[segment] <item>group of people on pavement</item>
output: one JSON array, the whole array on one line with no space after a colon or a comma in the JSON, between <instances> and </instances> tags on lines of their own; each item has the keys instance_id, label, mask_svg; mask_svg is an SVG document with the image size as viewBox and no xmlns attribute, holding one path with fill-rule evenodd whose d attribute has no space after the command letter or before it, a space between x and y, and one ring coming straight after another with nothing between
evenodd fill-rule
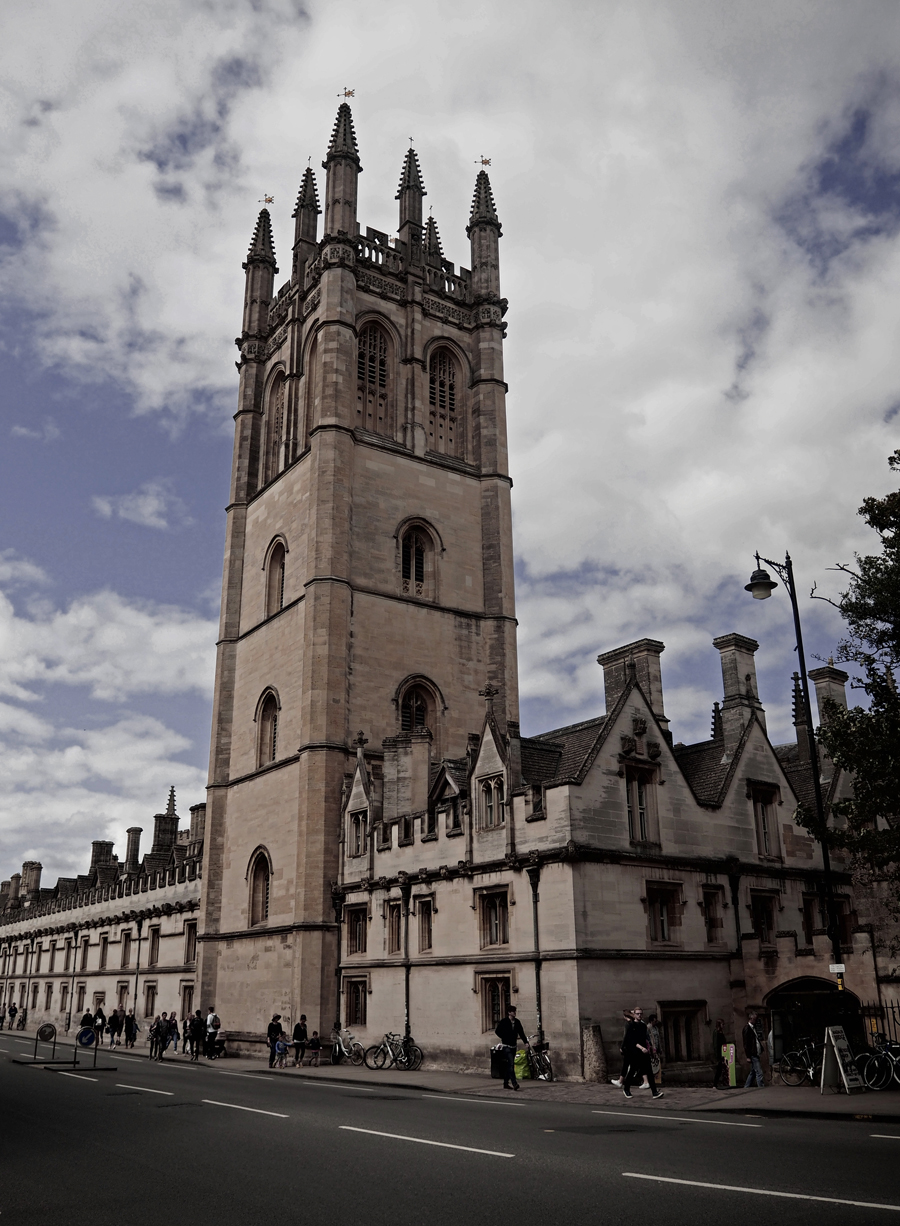
<instances>
[{"instance_id":1,"label":"group of people on pavement","mask_svg":"<svg viewBox=\"0 0 900 1226\"><path fill-rule=\"evenodd\" d=\"M161 1061L169 1047L177 1054L179 1038L183 1041L182 1053L189 1054L191 1062L197 1062L202 1054L208 1059L215 1058L221 1022L214 1008L210 1006L205 1020L200 1009L185 1018L180 1030L177 1015L173 1010L168 1016L165 1011L153 1020L148 1031L150 1042L149 1058Z\"/></svg>"},{"instance_id":2,"label":"group of people on pavement","mask_svg":"<svg viewBox=\"0 0 900 1226\"><path fill-rule=\"evenodd\" d=\"M107 1020L103 1010L100 1004L92 1015L88 1009L81 1018L80 1029L93 1029L98 1046L103 1046L105 1035L109 1035L109 1047L121 1047L123 1038L125 1047L133 1047L140 1028L132 1010L126 1011L122 1005L113 1010Z\"/></svg>"},{"instance_id":3,"label":"group of people on pavement","mask_svg":"<svg viewBox=\"0 0 900 1226\"><path fill-rule=\"evenodd\" d=\"M309 1037L306 1014L301 1014L299 1021L294 1025L290 1040L282 1026L282 1015L275 1013L267 1028L267 1043L269 1050L269 1068L287 1068L290 1046L294 1049L293 1067L302 1066L308 1048L310 1055L309 1066L318 1066L321 1049L321 1041L317 1029Z\"/></svg>"},{"instance_id":4,"label":"group of people on pavement","mask_svg":"<svg viewBox=\"0 0 900 1226\"><path fill-rule=\"evenodd\" d=\"M651 1014L645 1022L642 1007L637 1006L623 1012L625 1027L620 1048L623 1062L621 1076L611 1081L614 1086L621 1088L625 1097L632 1099L631 1088L649 1089L654 1099L662 1098L665 1092L658 1088L655 1079L655 1069L659 1069L660 1039L657 1014Z\"/></svg>"}]
</instances>

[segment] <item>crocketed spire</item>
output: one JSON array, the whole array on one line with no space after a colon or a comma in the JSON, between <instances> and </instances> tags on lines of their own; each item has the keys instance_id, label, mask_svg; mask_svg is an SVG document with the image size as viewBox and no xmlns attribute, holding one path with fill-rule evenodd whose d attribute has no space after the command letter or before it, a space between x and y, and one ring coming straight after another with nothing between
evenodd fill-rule
<instances>
[{"instance_id":1,"label":"crocketed spire","mask_svg":"<svg viewBox=\"0 0 900 1226\"><path fill-rule=\"evenodd\" d=\"M429 215L425 228L424 245L425 256L439 259L443 258L443 251L438 228L433 216Z\"/></svg>"},{"instance_id":2,"label":"crocketed spire","mask_svg":"<svg viewBox=\"0 0 900 1226\"><path fill-rule=\"evenodd\" d=\"M493 197L490 181L486 171L481 170L477 176L469 222L469 229L475 225L487 223L493 225L499 230L500 224Z\"/></svg>"},{"instance_id":3,"label":"crocketed spire","mask_svg":"<svg viewBox=\"0 0 900 1226\"><path fill-rule=\"evenodd\" d=\"M166 816L174 816L176 812L175 805L175 789L172 785L170 789L166 812Z\"/></svg>"},{"instance_id":4,"label":"crocketed spire","mask_svg":"<svg viewBox=\"0 0 900 1226\"><path fill-rule=\"evenodd\" d=\"M273 240L270 214L266 208L260 211L251 241L247 259L247 263L269 263L274 267L276 263Z\"/></svg>"},{"instance_id":5,"label":"crocketed spire","mask_svg":"<svg viewBox=\"0 0 900 1226\"><path fill-rule=\"evenodd\" d=\"M313 210L317 215L321 213L318 196L315 176L313 170L308 166L304 173L294 211L291 216L296 218L301 211L306 209Z\"/></svg>"},{"instance_id":6,"label":"crocketed spire","mask_svg":"<svg viewBox=\"0 0 900 1226\"><path fill-rule=\"evenodd\" d=\"M344 101L339 107L324 166L336 158L347 158L359 164L358 150L351 110L348 104Z\"/></svg>"},{"instance_id":7,"label":"crocketed spire","mask_svg":"<svg viewBox=\"0 0 900 1226\"><path fill-rule=\"evenodd\" d=\"M427 193L424 188L418 158L414 149L410 146L405 156L398 191L395 199L400 200L403 193L407 191L414 191L423 196Z\"/></svg>"}]
</instances>

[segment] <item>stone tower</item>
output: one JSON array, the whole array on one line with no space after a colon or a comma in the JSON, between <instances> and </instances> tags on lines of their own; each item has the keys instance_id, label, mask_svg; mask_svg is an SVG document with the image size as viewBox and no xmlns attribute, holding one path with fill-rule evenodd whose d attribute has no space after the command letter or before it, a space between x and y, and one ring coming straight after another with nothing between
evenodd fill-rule
<instances>
[{"instance_id":1,"label":"stone tower","mask_svg":"<svg viewBox=\"0 0 900 1226\"><path fill-rule=\"evenodd\" d=\"M501 230L487 173L478 173L468 228L472 271L446 260L435 219L423 220L424 185L416 152L408 149L400 172L397 238L357 223L359 154L350 107L342 104L325 158L324 235L318 238L319 198L314 172L306 169L297 198L290 279L275 293L276 260L269 212L260 212L247 257L238 403L227 528L208 793L200 982L203 1008L214 1003L227 1030L259 1034L273 1011L296 1017L301 1010L325 1033L333 1020L337 937L331 885L339 875L342 806L362 745L376 775L384 740L425 740L431 763L465 757L468 736L484 723L483 689L497 690L492 707L502 733L518 734L516 631L502 349L505 302L500 296L498 255Z\"/></svg>"}]
</instances>

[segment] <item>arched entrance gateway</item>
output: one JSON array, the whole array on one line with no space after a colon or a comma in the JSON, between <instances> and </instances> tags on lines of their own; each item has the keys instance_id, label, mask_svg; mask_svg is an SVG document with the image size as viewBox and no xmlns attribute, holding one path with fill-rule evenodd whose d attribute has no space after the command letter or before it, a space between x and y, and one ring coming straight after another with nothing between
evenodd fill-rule
<instances>
[{"instance_id":1,"label":"arched entrance gateway","mask_svg":"<svg viewBox=\"0 0 900 1226\"><path fill-rule=\"evenodd\" d=\"M804 977L780 986L765 997L765 1007L770 1012L774 1060L778 1060L784 1052L796 1048L804 1038L810 1037L815 1043L823 1042L826 1026L843 1026L851 1045L864 1044L865 1039L860 1000L855 994L847 990L840 991L834 982L813 977Z\"/></svg>"}]
</instances>

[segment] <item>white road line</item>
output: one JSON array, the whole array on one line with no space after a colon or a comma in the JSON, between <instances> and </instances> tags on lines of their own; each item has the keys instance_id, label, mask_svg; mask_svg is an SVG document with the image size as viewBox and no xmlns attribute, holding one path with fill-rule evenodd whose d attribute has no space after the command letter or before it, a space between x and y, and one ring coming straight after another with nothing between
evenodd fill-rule
<instances>
[{"instance_id":1,"label":"white road line","mask_svg":"<svg viewBox=\"0 0 900 1226\"><path fill-rule=\"evenodd\" d=\"M292 1079L297 1083L307 1086L315 1086L318 1088L323 1088L358 1092L366 1092L375 1093L377 1090L370 1088L357 1085L351 1083L346 1085L326 1082L318 1082L312 1079L298 1078ZM389 1086L385 1089L399 1088Z\"/></svg>"},{"instance_id":2,"label":"white road line","mask_svg":"<svg viewBox=\"0 0 900 1226\"><path fill-rule=\"evenodd\" d=\"M795 1199L885 1210L900 1212L900 1205L835 1198L739 1186L687 1180L629 1172L623 1172L623 1177L628 1177L679 1185L752 1194L780 1198Z\"/></svg>"},{"instance_id":3,"label":"white road line","mask_svg":"<svg viewBox=\"0 0 900 1226\"><path fill-rule=\"evenodd\" d=\"M0 1052L2 1052L5 1054L11 1054L9 1050L7 1049L0 1049Z\"/></svg>"},{"instance_id":4,"label":"white road line","mask_svg":"<svg viewBox=\"0 0 900 1226\"><path fill-rule=\"evenodd\" d=\"M259 1081L266 1081L267 1079L265 1076L261 1075L225 1072L224 1070L219 1073L221 1075L251 1079Z\"/></svg>"},{"instance_id":5,"label":"white road line","mask_svg":"<svg viewBox=\"0 0 900 1226\"><path fill-rule=\"evenodd\" d=\"M214 1100L204 1100L201 1102L211 1105L216 1105L269 1116L274 1116L278 1118L290 1118L285 1114L279 1113L232 1104L221 1102Z\"/></svg>"},{"instance_id":6,"label":"white road line","mask_svg":"<svg viewBox=\"0 0 900 1226\"><path fill-rule=\"evenodd\" d=\"M146 1087L142 1087L123 1084L125 1083L115 1083L116 1088L123 1088L168 1096L173 1096L174 1092L163 1091Z\"/></svg>"},{"instance_id":7,"label":"white road line","mask_svg":"<svg viewBox=\"0 0 900 1226\"><path fill-rule=\"evenodd\" d=\"M519 1107L524 1107L526 1103L517 1101L467 1098L459 1096L451 1095L422 1094L421 1097L428 1099L438 1099L448 1101L474 1103L490 1105L499 1105Z\"/></svg>"},{"instance_id":8,"label":"white road line","mask_svg":"<svg viewBox=\"0 0 900 1226\"><path fill-rule=\"evenodd\" d=\"M900 1134L870 1134L870 1137L877 1139L893 1139L900 1140Z\"/></svg>"},{"instance_id":9,"label":"white road line","mask_svg":"<svg viewBox=\"0 0 900 1226\"><path fill-rule=\"evenodd\" d=\"M418 1143L433 1146L506 1158L515 1158L514 1154L475 1148L402 1135L347 1126L338 1126L343 1130Z\"/></svg>"},{"instance_id":10,"label":"white road line","mask_svg":"<svg viewBox=\"0 0 900 1226\"><path fill-rule=\"evenodd\" d=\"M60 1070L56 1070L60 1075L77 1079L94 1082L97 1082L99 1079L87 1076Z\"/></svg>"},{"instance_id":11,"label":"white road line","mask_svg":"<svg viewBox=\"0 0 900 1226\"><path fill-rule=\"evenodd\" d=\"M732 1121L722 1121L690 1117L678 1117L661 1112L650 1112L639 1109L636 1111L623 1111L593 1110L592 1113L598 1114L627 1117L632 1119L639 1118L659 1119L693 1123L726 1126L733 1126L749 1128L762 1128L763 1125Z\"/></svg>"}]
</instances>

